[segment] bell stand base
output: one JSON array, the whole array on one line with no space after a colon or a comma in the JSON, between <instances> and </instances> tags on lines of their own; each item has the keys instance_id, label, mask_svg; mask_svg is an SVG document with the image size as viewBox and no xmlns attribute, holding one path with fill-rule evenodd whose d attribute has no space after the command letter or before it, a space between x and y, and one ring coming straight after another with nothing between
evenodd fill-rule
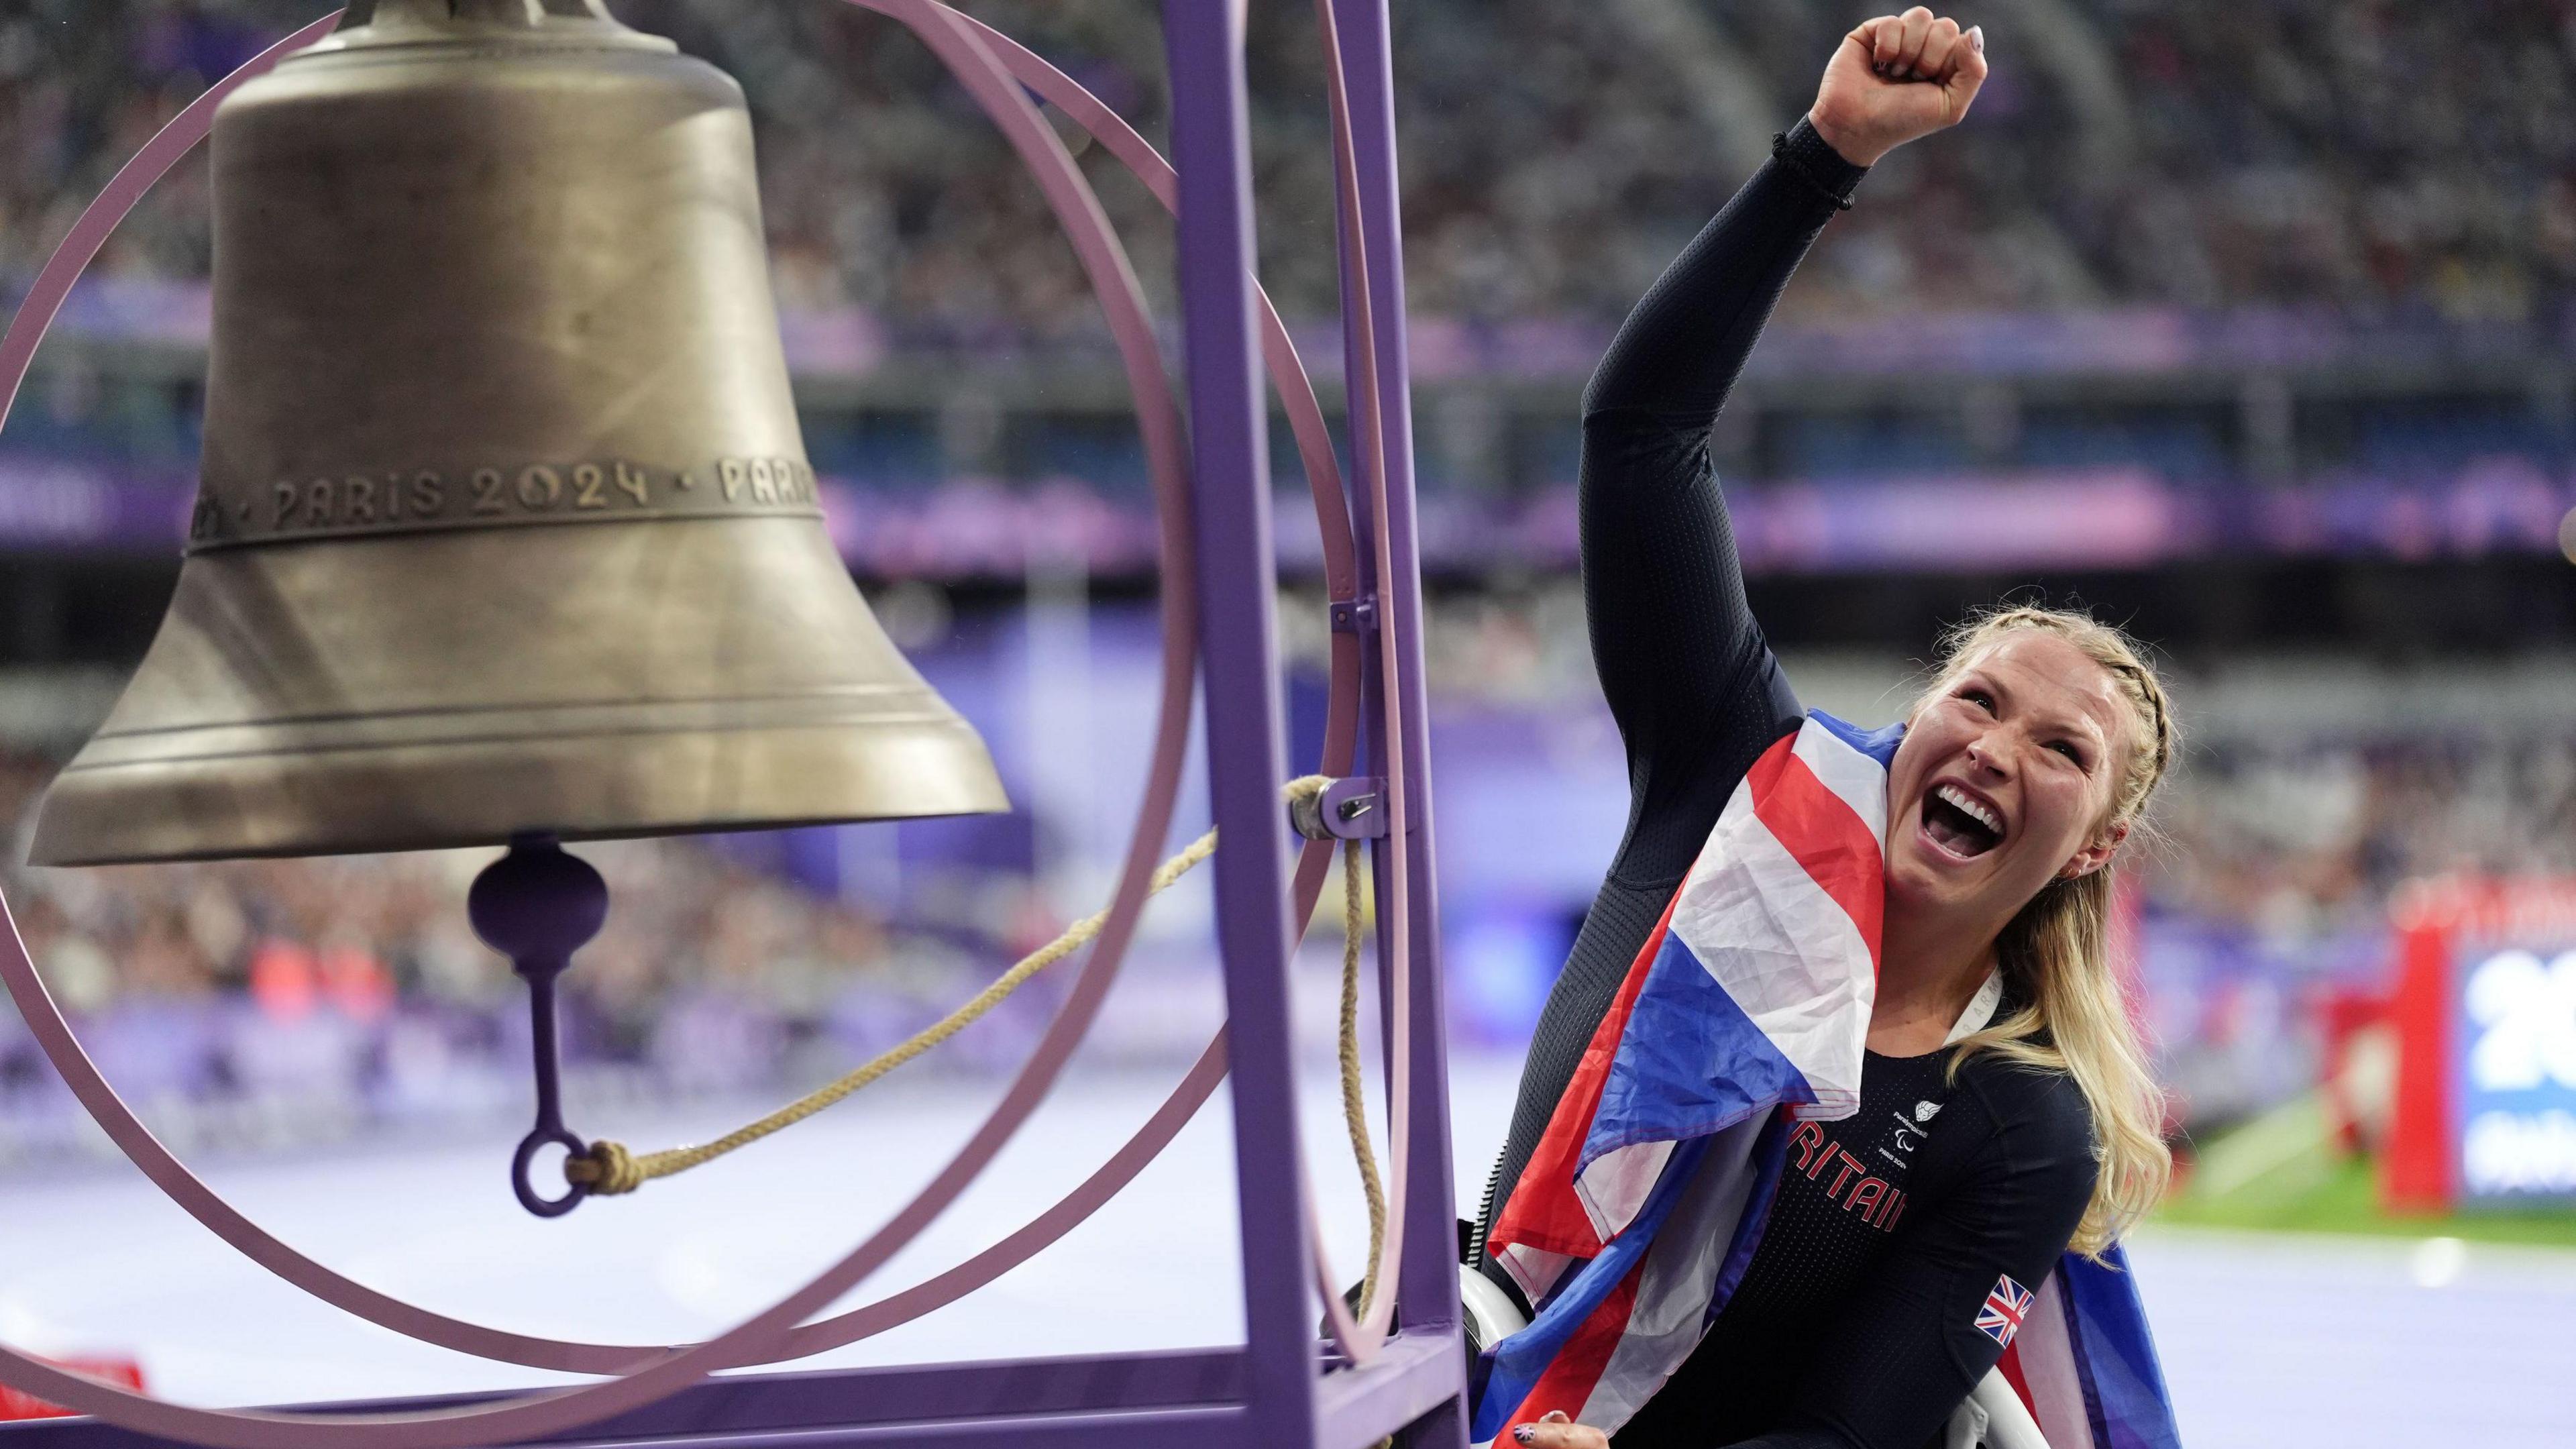
<instances>
[{"instance_id":1,"label":"bell stand base","mask_svg":"<svg viewBox=\"0 0 2576 1449\"><path fill-rule=\"evenodd\" d=\"M1246 1349L1229 1348L730 1376L708 1381L654 1405L568 1434L528 1442L571 1449L802 1449L923 1444L958 1449L1206 1449L1275 1442L1246 1398ZM1323 1377L1313 1443L1320 1449L1363 1449L1437 1414L1461 1393L1463 1362L1455 1337L1420 1335L1393 1340L1366 1368ZM10 1449L185 1449L181 1445L90 1420L0 1425L0 1444ZM495 1394L329 1404L330 1412L402 1410L465 1406L503 1396Z\"/></svg>"}]
</instances>

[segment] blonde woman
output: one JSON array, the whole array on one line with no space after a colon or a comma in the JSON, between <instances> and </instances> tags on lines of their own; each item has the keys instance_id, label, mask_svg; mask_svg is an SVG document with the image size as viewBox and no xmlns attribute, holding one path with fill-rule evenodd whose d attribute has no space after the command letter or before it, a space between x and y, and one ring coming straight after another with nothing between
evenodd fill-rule
<instances>
[{"instance_id":1,"label":"blonde woman","mask_svg":"<svg viewBox=\"0 0 2576 1449\"><path fill-rule=\"evenodd\" d=\"M1849 756L1884 774L1884 818L1865 868L1877 889L1875 963L1861 958L1849 1021L1855 1084L1827 1104L1807 1082L1747 1088L1743 1145L1741 1228L1700 1254L1714 1286L1686 1316L1590 1344L1561 1331L1482 1422L1529 1446L1633 1449L1915 1449L1959 1438L1952 1416L2003 1355L2064 1253L2099 1253L2157 1199L2169 1171L2158 1105L2103 949L2115 866L2174 750L2173 724L2158 680L2118 632L2077 614L2006 607L1959 630L1900 733L1852 741ZM1857 26L1831 61L1812 111L1637 306L1585 396L1581 498L1584 576L1594 654L1631 763L1629 827L1538 1026L1481 1228L1502 1253L1478 1264L1524 1311L1553 1297L1595 1254L1566 1246L1644 1204L1649 1177L1587 1182L1580 1221L1556 1237L1533 1225L1598 1155L1574 1156L1612 1069L1607 1058L1677 901L1724 850L1730 819L1761 808L1759 772L1816 730L1752 619L1706 441L1719 408L1793 267L1874 161L1898 144L1959 121L1987 73L1981 33L1920 8ZM1670 1144L1639 1170L1679 1176Z\"/></svg>"}]
</instances>

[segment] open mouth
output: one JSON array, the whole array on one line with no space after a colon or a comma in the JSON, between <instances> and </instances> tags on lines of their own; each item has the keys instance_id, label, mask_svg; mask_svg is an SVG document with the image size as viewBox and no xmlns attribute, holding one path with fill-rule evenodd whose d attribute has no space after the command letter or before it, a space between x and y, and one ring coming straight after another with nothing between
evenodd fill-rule
<instances>
[{"instance_id":1,"label":"open mouth","mask_svg":"<svg viewBox=\"0 0 2576 1449\"><path fill-rule=\"evenodd\" d=\"M1990 806L1952 785L1938 785L1926 796L1922 812L1922 831L1945 852L1963 859L1979 857L2001 843L2004 833L2001 816Z\"/></svg>"}]
</instances>

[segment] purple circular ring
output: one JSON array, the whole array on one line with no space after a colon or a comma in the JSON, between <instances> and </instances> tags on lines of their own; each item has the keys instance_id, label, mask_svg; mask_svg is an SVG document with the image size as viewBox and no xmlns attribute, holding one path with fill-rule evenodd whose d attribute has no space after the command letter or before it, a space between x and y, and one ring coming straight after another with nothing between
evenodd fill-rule
<instances>
[{"instance_id":1,"label":"purple circular ring","mask_svg":"<svg viewBox=\"0 0 2576 1449\"><path fill-rule=\"evenodd\" d=\"M341 1277L263 1232L203 1187L140 1126L88 1062L66 1027L41 1044L132 1160L212 1231L297 1287L382 1328L468 1355L560 1371L613 1373L666 1350L665 1346L591 1344L507 1333L429 1313ZM1146 1124L1077 1189L1021 1228L943 1273L872 1304L795 1329L772 1362L820 1353L909 1322L991 1281L1061 1237L1123 1188L1204 1104L1225 1072L1222 1032ZM1275 376L1316 505L1330 597L1345 602L1355 596L1354 549L1338 468L1313 387L1273 306L1258 291L1264 356ZM1021 81L1076 119L1131 169L1168 209L1174 208L1176 177L1168 162L1118 116L1062 71L971 17L964 17ZM1353 762L1361 653L1356 635L1336 634L1332 643L1323 773L1345 775ZM82 218L74 234L94 249L122 213L191 143L176 121ZM49 268L29 297L47 297L40 311L21 311L0 376L23 377L23 361L66 288L76 263L63 272ZM1309 846L1301 858L1292 895L1301 920L1311 914L1331 859L1329 847ZM202 101L208 106L275 57L328 29L327 21L284 42Z\"/></svg>"},{"instance_id":2,"label":"purple circular ring","mask_svg":"<svg viewBox=\"0 0 2576 1449\"><path fill-rule=\"evenodd\" d=\"M327 1449L358 1444L381 1449L445 1449L552 1434L653 1402L728 1366L758 1361L806 1316L855 1286L913 1238L968 1186L1038 1105L1087 1029L1132 934L1160 841L1168 831L1186 739L1197 642L1178 410L1163 377L1135 278L1095 199L1056 137L977 36L936 0L879 0L873 4L920 34L1000 126L1035 173L1107 310L1134 390L1161 513L1164 572L1164 689L1155 763L1125 871L1097 945L1041 1041L990 1116L928 1186L864 1243L806 1285L711 1341L649 1357L609 1382L464 1410L337 1416L195 1409L136 1393L0 1348L0 1381L126 1427L231 1449ZM224 92L335 25L336 15L274 47L189 107L124 169L74 227L0 346L1 397L13 397L35 345L79 270L139 193L202 136ZM9 920L0 971L40 1038L60 1021ZM115 1101L93 1069L68 1076ZM195 1205L250 1226L217 1199ZM417 1319L435 1318L387 1298L380 1305ZM221 1234L257 1261L263 1233L249 1244ZM183 1184L205 1190L180 1168Z\"/></svg>"}]
</instances>

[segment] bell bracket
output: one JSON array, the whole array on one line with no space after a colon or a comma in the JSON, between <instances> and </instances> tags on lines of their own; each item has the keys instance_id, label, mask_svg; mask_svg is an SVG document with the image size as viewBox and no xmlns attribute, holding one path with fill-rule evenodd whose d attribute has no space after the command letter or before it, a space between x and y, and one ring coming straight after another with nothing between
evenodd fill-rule
<instances>
[{"instance_id":1,"label":"bell bracket","mask_svg":"<svg viewBox=\"0 0 2576 1449\"><path fill-rule=\"evenodd\" d=\"M1383 839L1387 834L1386 816L1382 808L1386 782L1378 777L1349 777L1335 780L1315 796L1292 800L1289 806L1291 827L1305 839L1319 841Z\"/></svg>"},{"instance_id":2,"label":"bell bracket","mask_svg":"<svg viewBox=\"0 0 2576 1449\"><path fill-rule=\"evenodd\" d=\"M507 26L536 29L555 19L587 20L616 25L601 0L352 0L339 24L342 31L353 31L385 20L420 28L466 25Z\"/></svg>"}]
</instances>

